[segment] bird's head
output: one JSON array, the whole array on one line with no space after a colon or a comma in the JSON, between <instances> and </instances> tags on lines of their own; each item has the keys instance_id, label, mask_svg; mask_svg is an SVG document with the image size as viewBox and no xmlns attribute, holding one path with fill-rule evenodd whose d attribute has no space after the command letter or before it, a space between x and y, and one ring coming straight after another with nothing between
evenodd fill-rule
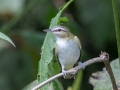
<instances>
[{"instance_id":1,"label":"bird's head","mask_svg":"<svg viewBox=\"0 0 120 90\"><path fill-rule=\"evenodd\" d=\"M71 31L67 30L69 29L64 26L55 26L50 29L46 29L42 31L53 33L56 37L65 38L69 36L70 32Z\"/></svg>"}]
</instances>

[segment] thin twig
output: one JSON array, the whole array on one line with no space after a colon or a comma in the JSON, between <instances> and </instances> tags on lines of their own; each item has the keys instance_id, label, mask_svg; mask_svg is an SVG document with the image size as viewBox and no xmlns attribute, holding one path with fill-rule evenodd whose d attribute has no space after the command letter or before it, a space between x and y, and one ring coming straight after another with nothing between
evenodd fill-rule
<instances>
[{"instance_id":1,"label":"thin twig","mask_svg":"<svg viewBox=\"0 0 120 90\"><path fill-rule=\"evenodd\" d=\"M109 55L107 53L103 52L102 51L100 57L108 57L108 60L105 60L104 63L106 67L106 69L109 75L113 86L113 90L118 90L114 76L112 69L110 65L109 59Z\"/></svg>"},{"instance_id":2,"label":"thin twig","mask_svg":"<svg viewBox=\"0 0 120 90\"><path fill-rule=\"evenodd\" d=\"M109 55L107 53L103 52L102 51L100 57L97 57L89 60L83 63L85 66L85 67L90 65L94 63L101 62L105 62L105 66L106 64L107 61L109 62ZM36 90L40 88L50 82L58 78L63 76L63 73L60 73L50 78L36 86L32 89L30 90ZM107 68L109 68L110 68L110 73L108 72L110 76L110 79L111 79L114 90L118 90L116 88L118 87L114 84L117 84L113 81L115 81L114 76L111 69L110 65L108 62L109 66L107 65ZM80 70L83 68L81 66L77 66L67 71L68 74L75 74ZM111 74L112 75L110 75L110 74ZM112 79L113 79L113 80L112 81Z\"/></svg>"},{"instance_id":3,"label":"thin twig","mask_svg":"<svg viewBox=\"0 0 120 90\"><path fill-rule=\"evenodd\" d=\"M116 83L115 78L112 71L109 61L105 61L104 63L106 67L106 69L109 75L113 86L113 90L118 90Z\"/></svg>"}]
</instances>

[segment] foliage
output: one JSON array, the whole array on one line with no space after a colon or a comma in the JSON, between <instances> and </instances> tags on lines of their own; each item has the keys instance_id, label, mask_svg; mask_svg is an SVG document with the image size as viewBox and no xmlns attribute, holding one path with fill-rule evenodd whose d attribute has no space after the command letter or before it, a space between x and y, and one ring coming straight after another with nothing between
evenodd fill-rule
<instances>
[{"instance_id":1,"label":"foliage","mask_svg":"<svg viewBox=\"0 0 120 90\"><path fill-rule=\"evenodd\" d=\"M117 0L112 0L112 4L113 10L114 20L116 33L117 45L118 49L118 53L119 61L120 59L120 34L119 36L120 32L119 19L117 5ZM119 62L120 65L120 61Z\"/></svg>"},{"instance_id":2,"label":"foliage","mask_svg":"<svg viewBox=\"0 0 120 90\"><path fill-rule=\"evenodd\" d=\"M118 82L120 81L120 75L119 77L120 70L120 66L119 68L120 64L119 66L120 62L120 34L119 36L120 32L119 23L119 19L117 5L117 0L112 0L112 4L113 10L114 19L116 34L117 43L118 51L118 56L119 58L111 62L111 66L113 71L116 82L116 83L119 89L120 86ZM94 72L90 78L90 83L94 86L94 90L104 90L102 89L108 90L112 89L112 86L110 78L105 68L103 68L103 71L95 73Z\"/></svg>"},{"instance_id":3,"label":"foliage","mask_svg":"<svg viewBox=\"0 0 120 90\"><path fill-rule=\"evenodd\" d=\"M55 17L56 13L58 13L58 7L62 6L65 2L62 0L8 0L3 0L1 1L0 2L0 32L1 32L8 36L14 43L16 47L16 48L9 44L6 40L0 39L0 89L3 90L20 90L31 82L33 82L36 78L36 76L38 72L38 64L40 57L41 59L40 49L43 44L44 39L46 33L42 30L48 28L50 24L51 18ZM62 17L66 16L68 18L69 22L64 22L64 26L68 27L72 33L80 38L82 46L82 60L84 63L84 61L94 57L98 56L101 51L105 51L110 54L110 60L113 60L118 57L115 32L114 27L114 21L111 1L107 0L74 0L67 8L62 14ZM82 76L84 77L80 77L77 79L81 78L81 82L79 82L75 79L76 80L65 80L61 78L60 79L61 82L65 90L67 90L69 86L75 88L77 87L73 85L78 85L76 86L80 88L80 90L93 90L93 89L92 85L88 83L88 80L92 72L100 71L104 66L102 63L98 63L90 66L84 70ZM49 65L54 65L54 67L58 66L57 63L52 64L52 60ZM54 68L57 69L52 73L57 73L60 71L55 72L58 68ZM119 0L118 2L118 10L119 8ZM16 12L13 11L16 10ZM60 22L57 23L60 24ZM72 83L75 82L74 84Z\"/></svg>"},{"instance_id":4,"label":"foliage","mask_svg":"<svg viewBox=\"0 0 120 90\"><path fill-rule=\"evenodd\" d=\"M5 40L9 42L15 47L14 43L11 41L11 39L4 34L0 32L0 38Z\"/></svg>"},{"instance_id":5,"label":"foliage","mask_svg":"<svg viewBox=\"0 0 120 90\"><path fill-rule=\"evenodd\" d=\"M103 68L103 70L92 74L92 76L90 78L90 83L93 85L94 89L95 90L111 90L112 88L112 86L110 78L105 68ZM119 63L119 59L116 59L111 62L111 66L113 71L116 82L118 82L120 79L120 74L119 76L120 70ZM119 83L117 86L120 87Z\"/></svg>"},{"instance_id":6,"label":"foliage","mask_svg":"<svg viewBox=\"0 0 120 90\"><path fill-rule=\"evenodd\" d=\"M51 33L47 33L46 37L43 44L42 49L41 58L39 63L38 74L38 79L39 83L40 83L44 81L48 78L56 74L57 73L54 73L59 71L59 69L57 70L53 68L59 68L59 67L58 65L54 67L53 66L54 62L53 64L49 62L51 62L53 58L53 53L52 53L53 51L55 40L52 34ZM73 1L71 0L69 2L62 6L62 9L61 7L57 15L52 19L50 24L50 28L54 26L59 25L57 24L61 21L58 20L66 20L66 18L59 19L61 15L61 14L66 7ZM63 89L60 83L56 80L57 81L54 81L50 84L48 84L41 89L46 90L48 89L51 88L54 90L58 90L57 89L63 90Z\"/></svg>"}]
</instances>

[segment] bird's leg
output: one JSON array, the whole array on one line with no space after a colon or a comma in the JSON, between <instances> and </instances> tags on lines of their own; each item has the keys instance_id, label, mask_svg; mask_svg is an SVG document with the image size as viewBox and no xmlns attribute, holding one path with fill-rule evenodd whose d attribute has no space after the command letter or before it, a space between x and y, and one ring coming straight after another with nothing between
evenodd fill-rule
<instances>
[{"instance_id":1,"label":"bird's leg","mask_svg":"<svg viewBox=\"0 0 120 90\"><path fill-rule=\"evenodd\" d=\"M78 62L78 66L81 66L83 70L84 68L85 70L85 66L82 62Z\"/></svg>"},{"instance_id":2,"label":"bird's leg","mask_svg":"<svg viewBox=\"0 0 120 90\"><path fill-rule=\"evenodd\" d=\"M67 75L67 71L66 71L64 66L62 66L62 72L64 75L65 77Z\"/></svg>"},{"instance_id":3,"label":"bird's leg","mask_svg":"<svg viewBox=\"0 0 120 90\"><path fill-rule=\"evenodd\" d=\"M62 66L62 71L64 79L70 79L75 77L75 74L68 74L67 71L66 71L64 66Z\"/></svg>"}]
</instances>

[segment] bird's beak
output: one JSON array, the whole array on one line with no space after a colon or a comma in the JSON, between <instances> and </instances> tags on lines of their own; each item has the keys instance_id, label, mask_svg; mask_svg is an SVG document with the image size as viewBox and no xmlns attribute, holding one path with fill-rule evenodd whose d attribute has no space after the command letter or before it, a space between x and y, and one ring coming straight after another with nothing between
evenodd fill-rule
<instances>
[{"instance_id":1,"label":"bird's beak","mask_svg":"<svg viewBox=\"0 0 120 90\"><path fill-rule=\"evenodd\" d=\"M47 32L51 32L51 30L49 29L45 29L42 31Z\"/></svg>"}]
</instances>

